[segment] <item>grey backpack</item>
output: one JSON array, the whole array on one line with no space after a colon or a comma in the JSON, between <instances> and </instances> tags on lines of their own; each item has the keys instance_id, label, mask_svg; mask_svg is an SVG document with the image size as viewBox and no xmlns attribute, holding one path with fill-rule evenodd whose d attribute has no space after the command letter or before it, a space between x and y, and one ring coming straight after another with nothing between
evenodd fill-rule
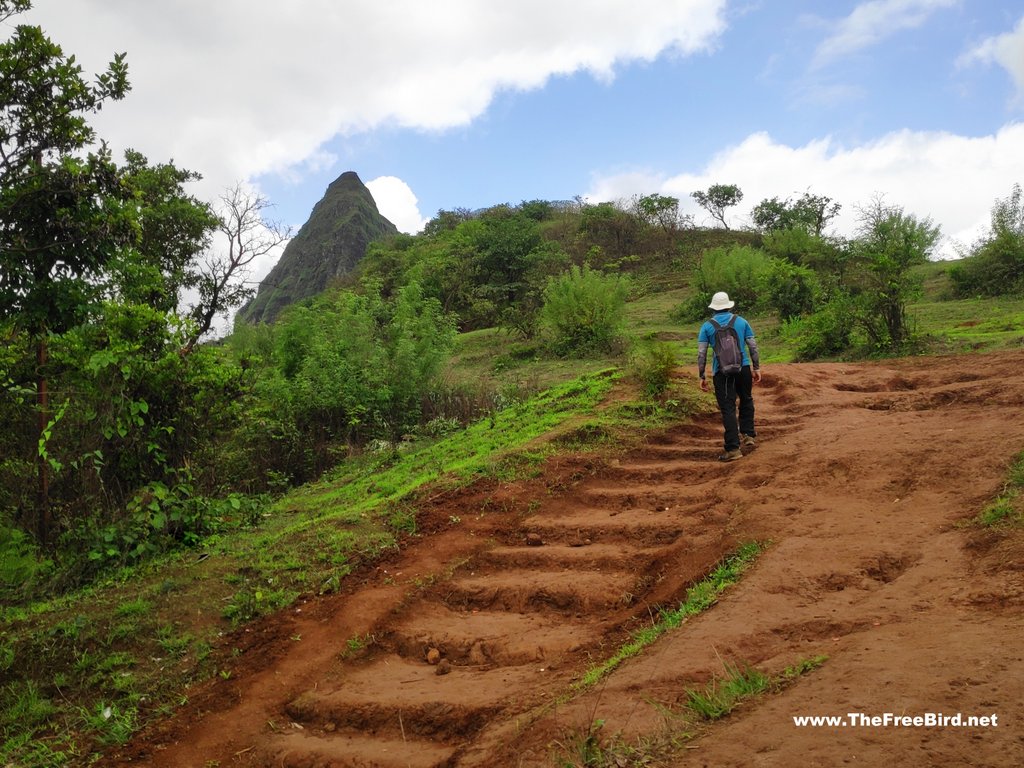
<instances>
[{"instance_id":1,"label":"grey backpack","mask_svg":"<svg viewBox=\"0 0 1024 768\"><path fill-rule=\"evenodd\" d=\"M742 348L740 340L734 326L737 316L733 315L726 325L721 325L712 317L710 321L715 330L715 335L713 347L714 353L718 361L718 371L727 374L738 374L742 368L743 362Z\"/></svg>"}]
</instances>

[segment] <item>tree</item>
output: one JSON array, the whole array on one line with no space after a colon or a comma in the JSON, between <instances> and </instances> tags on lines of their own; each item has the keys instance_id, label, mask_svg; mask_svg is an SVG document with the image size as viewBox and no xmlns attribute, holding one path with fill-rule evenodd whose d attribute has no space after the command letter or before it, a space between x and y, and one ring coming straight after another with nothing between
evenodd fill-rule
<instances>
[{"instance_id":1,"label":"tree","mask_svg":"<svg viewBox=\"0 0 1024 768\"><path fill-rule=\"evenodd\" d=\"M716 247L704 251L699 260L693 267L691 284L695 290L692 296L680 309L680 315L688 319L706 317L708 304L715 292L724 290L746 312L754 311L760 301L759 292L762 285L762 277L768 267L769 259L762 250L738 243L725 247Z\"/></svg>"},{"instance_id":2,"label":"tree","mask_svg":"<svg viewBox=\"0 0 1024 768\"><path fill-rule=\"evenodd\" d=\"M790 229L788 200L782 202L777 196L770 199L764 199L752 209L751 218L754 225L759 231L765 234Z\"/></svg>"},{"instance_id":3,"label":"tree","mask_svg":"<svg viewBox=\"0 0 1024 768\"><path fill-rule=\"evenodd\" d=\"M266 219L263 213L272 206L267 199L246 189L242 184L237 184L220 198L221 203L218 229L227 241L226 251L212 251L195 266L194 284L199 297L189 313L196 325L184 348L185 353L190 352L198 341L211 330L216 315L242 305L254 295L255 290L244 279L248 267L257 259L275 250L290 237L290 229Z\"/></svg>"},{"instance_id":4,"label":"tree","mask_svg":"<svg viewBox=\"0 0 1024 768\"><path fill-rule=\"evenodd\" d=\"M782 202L776 197L764 200L754 207L751 215L753 223L763 233L771 233L791 229L798 229L811 235L821 237L827 224L838 215L842 206L826 196L813 195L806 191L799 200L792 202L788 199Z\"/></svg>"},{"instance_id":5,"label":"tree","mask_svg":"<svg viewBox=\"0 0 1024 768\"><path fill-rule=\"evenodd\" d=\"M863 272L864 284L861 296L862 306L861 322L871 340L877 348L898 350L908 338L909 332L906 315L906 305L920 287L909 270L914 266L925 263L939 239L940 229L927 218L921 219L907 213L900 207L885 204L881 198L877 198L868 205L858 209L860 220L857 236L852 245L855 259Z\"/></svg>"},{"instance_id":6,"label":"tree","mask_svg":"<svg viewBox=\"0 0 1024 768\"><path fill-rule=\"evenodd\" d=\"M47 381L47 334L64 331L85 316L96 296L97 277L116 252L136 235L127 190L105 148L82 157L95 138L85 116L100 110L106 101L122 99L129 89L124 54L118 54L92 84L83 79L82 69L36 26L18 25L10 39L0 45L0 300L0 315L11 318L33 336L37 360L38 459L37 528L41 540L49 539L51 520L45 438L51 419ZM0 17L6 19L31 7L29 0L0 0Z\"/></svg>"},{"instance_id":7,"label":"tree","mask_svg":"<svg viewBox=\"0 0 1024 768\"><path fill-rule=\"evenodd\" d=\"M621 259L631 254L636 241L638 221L616 204L609 202L603 202L596 204L584 204L581 212L579 230L591 242L593 251L593 246L610 253L612 259Z\"/></svg>"},{"instance_id":8,"label":"tree","mask_svg":"<svg viewBox=\"0 0 1024 768\"><path fill-rule=\"evenodd\" d=\"M437 215L424 226L423 234L427 236L434 236L444 232L453 230L461 223L471 220L474 216L471 210L464 208L457 208L453 210L448 210L442 209L438 211Z\"/></svg>"},{"instance_id":9,"label":"tree","mask_svg":"<svg viewBox=\"0 0 1024 768\"><path fill-rule=\"evenodd\" d=\"M184 290L195 289L198 280L196 259L209 248L212 234L221 222L210 205L188 194L183 185L201 179L198 173L177 168L171 163L150 165L146 157L135 151L129 150L122 170L124 181L133 190L138 211L139 238L136 243L111 265L110 296L118 300L143 304L165 313L177 313Z\"/></svg>"},{"instance_id":10,"label":"tree","mask_svg":"<svg viewBox=\"0 0 1024 768\"><path fill-rule=\"evenodd\" d=\"M793 264L783 259L772 259L763 273L763 292L761 298L764 304L776 312L783 323L813 312L817 296L820 291L816 274L809 268Z\"/></svg>"},{"instance_id":11,"label":"tree","mask_svg":"<svg viewBox=\"0 0 1024 768\"><path fill-rule=\"evenodd\" d=\"M679 209L679 199L674 197L661 195L657 193L636 198L634 202L634 209L638 217L648 225L660 227L668 235L674 233L679 227L681 221Z\"/></svg>"},{"instance_id":12,"label":"tree","mask_svg":"<svg viewBox=\"0 0 1024 768\"><path fill-rule=\"evenodd\" d=\"M715 219L721 223L726 230L730 229L725 216L725 210L738 204L743 198L743 194L738 186L730 184L717 184L711 186L705 191L698 191L691 193L691 197Z\"/></svg>"},{"instance_id":13,"label":"tree","mask_svg":"<svg viewBox=\"0 0 1024 768\"><path fill-rule=\"evenodd\" d=\"M343 438L352 444L378 438L397 440L417 425L421 411L421 403L440 372L455 339L454 319L442 312L436 299L425 297L415 281L399 288L392 300L384 300L371 280L366 282L361 293L345 290L316 299L311 307L298 305L289 309L275 327L278 365L285 382L276 396L278 414L289 414L305 443L319 452L321 445Z\"/></svg>"}]
</instances>

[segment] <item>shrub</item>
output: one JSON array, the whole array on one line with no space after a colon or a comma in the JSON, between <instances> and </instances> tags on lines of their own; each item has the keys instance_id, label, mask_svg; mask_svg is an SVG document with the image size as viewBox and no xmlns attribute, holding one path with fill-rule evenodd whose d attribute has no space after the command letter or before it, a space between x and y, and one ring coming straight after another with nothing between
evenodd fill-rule
<instances>
[{"instance_id":1,"label":"shrub","mask_svg":"<svg viewBox=\"0 0 1024 768\"><path fill-rule=\"evenodd\" d=\"M52 570L54 562L43 557L34 541L20 530L0 519L0 602L13 602L31 592ZM0 671L4 671L1 664Z\"/></svg>"},{"instance_id":2,"label":"shrub","mask_svg":"<svg viewBox=\"0 0 1024 768\"><path fill-rule=\"evenodd\" d=\"M817 277L812 270L781 259L771 259L763 275L763 293L761 298L766 307L777 313L781 321L785 322L812 312L820 289Z\"/></svg>"},{"instance_id":3,"label":"shrub","mask_svg":"<svg viewBox=\"0 0 1024 768\"><path fill-rule=\"evenodd\" d=\"M650 397L659 397L666 391L671 380L671 374L678 364L675 352L669 344L662 342L650 342L643 345L634 355L631 361L631 367L645 394Z\"/></svg>"},{"instance_id":4,"label":"shrub","mask_svg":"<svg viewBox=\"0 0 1024 768\"><path fill-rule=\"evenodd\" d=\"M837 355L847 350L850 346L855 320L852 304L849 298L844 296L834 299L814 314L800 321L795 329L798 336L797 360L804 361Z\"/></svg>"},{"instance_id":5,"label":"shrub","mask_svg":"<svg viewBox=\"0 0 1024 768\"><path fill-rule=\"evenodd\" d=\"M978 295L985 296L1024 293L1024 204L1021 187L1018 183L1013 188L1010 196L1004 200L997 200L991 212L991 226L988 236L975 244L970 255L960 263L950 267L949 274L955 295L961 297Z\"/></svg>"},{"instance_id":6,"label":"shrub","mask_svg":"<svg viewBox=\"0 0 1024 768\"><path fill-rule=\"evenodd\" d=\"M569 271L549 280L544 292L544 302L540 311L542 333L548 350L560 356L577 356L610 350L618 340L624 320L624 308L629 289L628 278L603 274L585 266L572 266Z\"/></svg>"},{"instance_id":7,"label":"shrub","mask_svg":"<svg viewBox=\"0 0 1024 768\"><path fill-rule=\"evenodd\" d=\"M762 250L748 246L735 245L730 247L721 247L708 250L694 268L693 281L696 293L691 299L683 304L678 311L680 319L696 320L706 316L708 304L715 292L724 291L746 312L755 311L759 302L762 282L770 261Z\"/></svg>"}]
</instances>

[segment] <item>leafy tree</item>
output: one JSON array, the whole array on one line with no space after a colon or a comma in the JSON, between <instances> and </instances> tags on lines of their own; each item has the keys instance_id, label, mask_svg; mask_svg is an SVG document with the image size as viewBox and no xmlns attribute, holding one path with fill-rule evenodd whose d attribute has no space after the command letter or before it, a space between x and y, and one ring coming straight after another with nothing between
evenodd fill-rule
<instances>
[{"instance_id":1,"label":"leafy tree","mask_svg":"<svg viewBox=\"0 0 1024 768\"><path fill-rule=\"evenodd\" d=\"M857 236L852 244L853 253L861 272L862 282L860 321L875 348L897 350L904 344L909 335L905 306L920 290L919 282L910 273L912 267L926 262L940 236L940 229L927 218L919 219L897 206L886 205L881 199L877 199L859 210L860 221Z\"/></svg>"},{"instance_id":2,"label":"leafy tree","mask_svg":"<svg viewBox=\"0 0 1024 768\"><path fill-rule=\"evenodd\" d=\"M695 292L693 298L681 307L678 314L681 318L691 320L706 316L708 304L715 292L725 291L747 312L752 311L758 304L763 284L763 277L770 261L762 250L748 246L736 245L729 247L717 247L704 252L694 267L692 282Z\"/></svg>"},{"instance_id":3,"label":"leafy tree","mask_svg":"<svg viewBox=\"0 0 1024 768\"><path fill-rule=\"evenodd\" d=\"M554 212L554 207L550 201L536 199L534 200L521 202L517 208L520 213L526 217L535 221L540 222L545 221L551 218Z\"/></svg>"},{"instance_id":4,"label":"leafy tree","mask_svg":"<svg viewBox=\"0 0 1024 768\"><path fill-rule=\"evenodd\" d=\"M774 259L781 259L795 266L805 267L814 271L823 301L828 301L839 292L845 290L850 256L850 251L847 241L843 238L815 235L801 228L797 227L771 231L763 236L762 245L764 252Z\"/></svg>"},{"instance_id":5,"label":"leafy tree","mask_svg":"<svg viewBox=\"0 0 1024 768\"><path fill-rule=\"evenodd\" d=\"M853 300L846 294L839 294L812 315L793 324L797 338L797 360L804 361L840 355L850 348L856 323L856 311Z\"/></svg>"},{"instance_id":6,"label":"leafy tree","mask_svg":"<svg viewBox=\"0 0 1024 768\"><path fill-rule=\"evenodd\" d=\"M384 300L377 286L368 283L362 293L346 290L313 303L310 307L295 306L275 326L277 370L260 386L277 418L286 413L296 427L294 433L321 453L335 440L358 444L374 438L397 440L418 423L422 399L433 384L454 341L454 320L443 313L437 300L424 296L419 284L413 282L400 288L392 300ZM323 469L323 459L317 459L317 469Z\"/></svg>"},{"instance_id":7,"label":"leafy tree","mask_svg":"<svg viewBox=\"0 0 1024 768\"><path fill-rule=\"evenodd\" d=\"M629 255L636 241L638 226L636 219L618 206L609 202L595 204L584 204L581 213L579 230L581 237L586 239L591 251L606 252L610 253L612 259L620 259Z\"/></svg>"},{"instance_id":8,"label":"leafy tree","mask_svg":"<svg viewBox=\"0 0 1024 768\"><path fill-rule=\"evenodd\" d=\"M638 217L648 225L660 227L666 234L671 234L679 228L681 221L678 198L656 194L651 194L634 199L634 208Z\"/></svg>"},{"instance_id":9,"label":"leafy tree","mask_svg":"<svg viewBox=\"0 0 1024 768\"><path fill-rule=\"evenodd\" d=\"M458 208L453 210L446 210L442 209L438 211L437 215L426 224L423 231L424 235L431 236L455 229L461 223L471 220L474 216L471 210L464 208Z\"/></svg>"},{"instance_id":10,"label":"leafy tree","mask_svg":"<svg viewBox=\"0 0 1024 768\"><path fill-rule=\"evenodd\" d=\"M842 206L826 196L813 195L806 191L799 200L792 202L788 199L782 202L776 197L764 200L755 207L752 212L753 223L762 233L773 233L786 230L796 229L816 237L821 237L827 224L838 215Z\"/></svg>"},{"instance_id":11,"label":"leafy tree","mask_svg":"<svg viewBox=\"0 0 1024 768\"><path fill-rule=\"evenodd\" d=\"M711 186L705 191L694 191L690 196L715 219L721 223L726 230L730 229L725 214L726 209L735 206L743 200L743 193L737 185L729 184L716 184Z\"/></svg>"},{"instance_id":12,"label":"leafy tree","mask_svg":"<svg viewBox=\"0 0 1024 768\"><path fill-rule=\"evenodd\" d=\"M138 212L139 237L131 249L126 249L110 264L109 291L112 298L127 302L144 304L165 313L177 312L184 291L197 286L196 258L209 247L211 234L219 226L219 219L209 205L186 193L185 184L201 179L198 173L177 168L171 163L153 165L140 153L129 149L122 172L123 181L133 190Z\"/></svg>"},{"instance_id":13,"label":"leafy tree","mask_svg":"<svg viewBox=\"0 0 1024 768\"><path fill-rule=\"evenodd\" d=\"M83 77L82 69L36 26L18 25L9 39L0 45L0 317L10 317L33 335L36 349L39 453L37 507L39 537L47 540L52 526L49 504L49 472L43 441L51 418L48 389L47 338L49 333L65 331L86 316L97 297L98 277L119 249L135 237L128 192L105 148L83 155L95 138L85 116L101 109L105 102L122 99L129 89L124 54L118 54L92 84ZM0 17L7 18L30 7L26 0L0 0Z\"/></svg>"},{"instance_id":14,"label":"leafy tree","mask_svg":"<svg viewBox=\"0 0 1024 768\"><path fill-rule=\"evenodd\" d=\"M28 447L37 458L36 529L39 539L50 542L58 524L80 512L96 516L131 499L138 488L165 481L184 467L198 435L187 415L200 405L207 409L201 417L209 428L216 423L210 414L238 393L223 381L208 390L203 383L212 364L207 354L186 365L179 353L196 343L175 314L183 290L198 290L206 308L226 306L225 291L204 296L200 257L218 220L209 206L184 193L184 184L199 177L170 164L151 166L143 155L128 150L123 167L115 164L88 124L88 116L129 92L124 54L117 54L106 69L89 82L76 62L37 27L21 24L0 48L0 322L6 321L8 349L15 344L33 347L35 360L8 368L6 389L21 392L29 374L35 378L36 431ZM6 18L31 6L26 0L0 0L0 17ZM60 403L50 406L50 380L58 384ZM56 503L51 504L51 476L56 481ZM64 520L54 520L54 507L65 513ZM201 334L203 315L191 329Z\"/></svg>"},{"instance_id":15,"label":"leafy tree","mask_svg":"<svg viewBox=\"0 0 1024 768\"><path fill-rule=\"evenodd\" d=\"M954 294L961 297L973 295L990 296L1024 293L1024 203L1020 184L1015 184L1007 198L997 199L991 211L991 221L989 233L973 246L970 253L959 263L952 266L948 273L952 281Z\"/></svg>"},{"instance_id":16,"label":"leafy tree","mask_svg":"<svg viewBox=\"0 0 1024 768\"><path fill-rule=\"evenodd\" d=\"M515 302L527 288L525 274L528 268L530 253L541 244L541 236L535 221L506 205L491 207L480 216L480 228L475 230L475 244L478 253L480 278L490 296L498 307L503 308Z\"/></svg>"}]
</instances>

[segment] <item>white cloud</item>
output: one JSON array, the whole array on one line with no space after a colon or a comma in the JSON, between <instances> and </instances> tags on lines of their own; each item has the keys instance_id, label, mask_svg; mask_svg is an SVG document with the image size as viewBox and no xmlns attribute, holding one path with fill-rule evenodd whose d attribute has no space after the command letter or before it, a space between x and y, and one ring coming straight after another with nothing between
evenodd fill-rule
<instances>
[{"instance_id":1,"label":"white cloud","mask_svg":"<svg viewBox=\"0 0 1024 768\"><path fill-rule=\"evenodd\" d=\"M885 201L921 218L928 217L942 228L944 238L938 255L944 258L956 257L956 243L969 244L987 230L992 203L1008 194L1014 184L1024 180L1024 122L1005 126L994 135L974 138L939 132L898 131L866 144L842 148L827 138L794 148L777 142L764 132L751 135L738 145L722 151L702 170L669 177L653 173L609 176L595 180L587 199L614 200L655 192L679 197L683 211L693 215L699 224L713 224L689 195L717 183L737 184L745 195L742 203L727 217L734 228L748 225L750 210L763 199L797 197L806 191L831 197L843 206L834 228L837 234L852 236L857 224L856 207L868 204L875 195L883 194Z\"/></svg>"},{"instance_id":2,"label":"white cloud","mask_svg":"<svg viewBox=\"0 0 1024 768\"><path fill-rule=\"evenodd\" d=\"M171 0L155 3L126 0L38 0L23 20L39 24L90 72L100 71L115 51L126 51L133 91L123 102L109 105L91 122L116 151L130 145L155 160L173 159L180 166L200 171L209 180L204 193L212 196L235 181L270 173L301 174L329 139L391 125L433 130L463 125L483 113L498 90L539 88L552 76L583 71L607 79L622 62L652 59L667 52L686 54L709 49L724 29L725 0L632 0L594 0L585 6L564 0L529 0L500 4L460 0L390 0L387 4L370 0L298 0L284 3L261 0Z\"/></svg>"},{"instance_id":3,"label":"white cloud","mask_svg":"<svg viewBox=\"0 0 1024 768\"><path fill-rule=\"evenodd\" d=\"M960 0L871 0L860 4L846 17L837 24L832 34L819 44L813 60L816 67L871 46L898 32L920 26L934 11L956 5Z\"/></svg>"},{"instance_id":4,"label":"white cloud","mask_svg":"<svg viewBox=\"0 0 1024 768\"><path fill-rule=\"evenodd\" d=\"M1024 100L1024 16L1013 31L986 39L958 59L958 65L965 66L974 62L995 63L1003 67L1012 78L1016 86L1018 99Z\"/></svg>"},{"instance_id":5,"label":"white cloud","mask_svg":"<svg viewBox=\"0 0 1024 768\"><path fill-rule=\"evenodd\" d=\"M407 184L400 179L393 176L383 176L365 183L370 191L381 214L393 223L402 232L413 234L420 232L428 220L421 213L418 207L418 199Z\"/></svg>"}]
</instances>

